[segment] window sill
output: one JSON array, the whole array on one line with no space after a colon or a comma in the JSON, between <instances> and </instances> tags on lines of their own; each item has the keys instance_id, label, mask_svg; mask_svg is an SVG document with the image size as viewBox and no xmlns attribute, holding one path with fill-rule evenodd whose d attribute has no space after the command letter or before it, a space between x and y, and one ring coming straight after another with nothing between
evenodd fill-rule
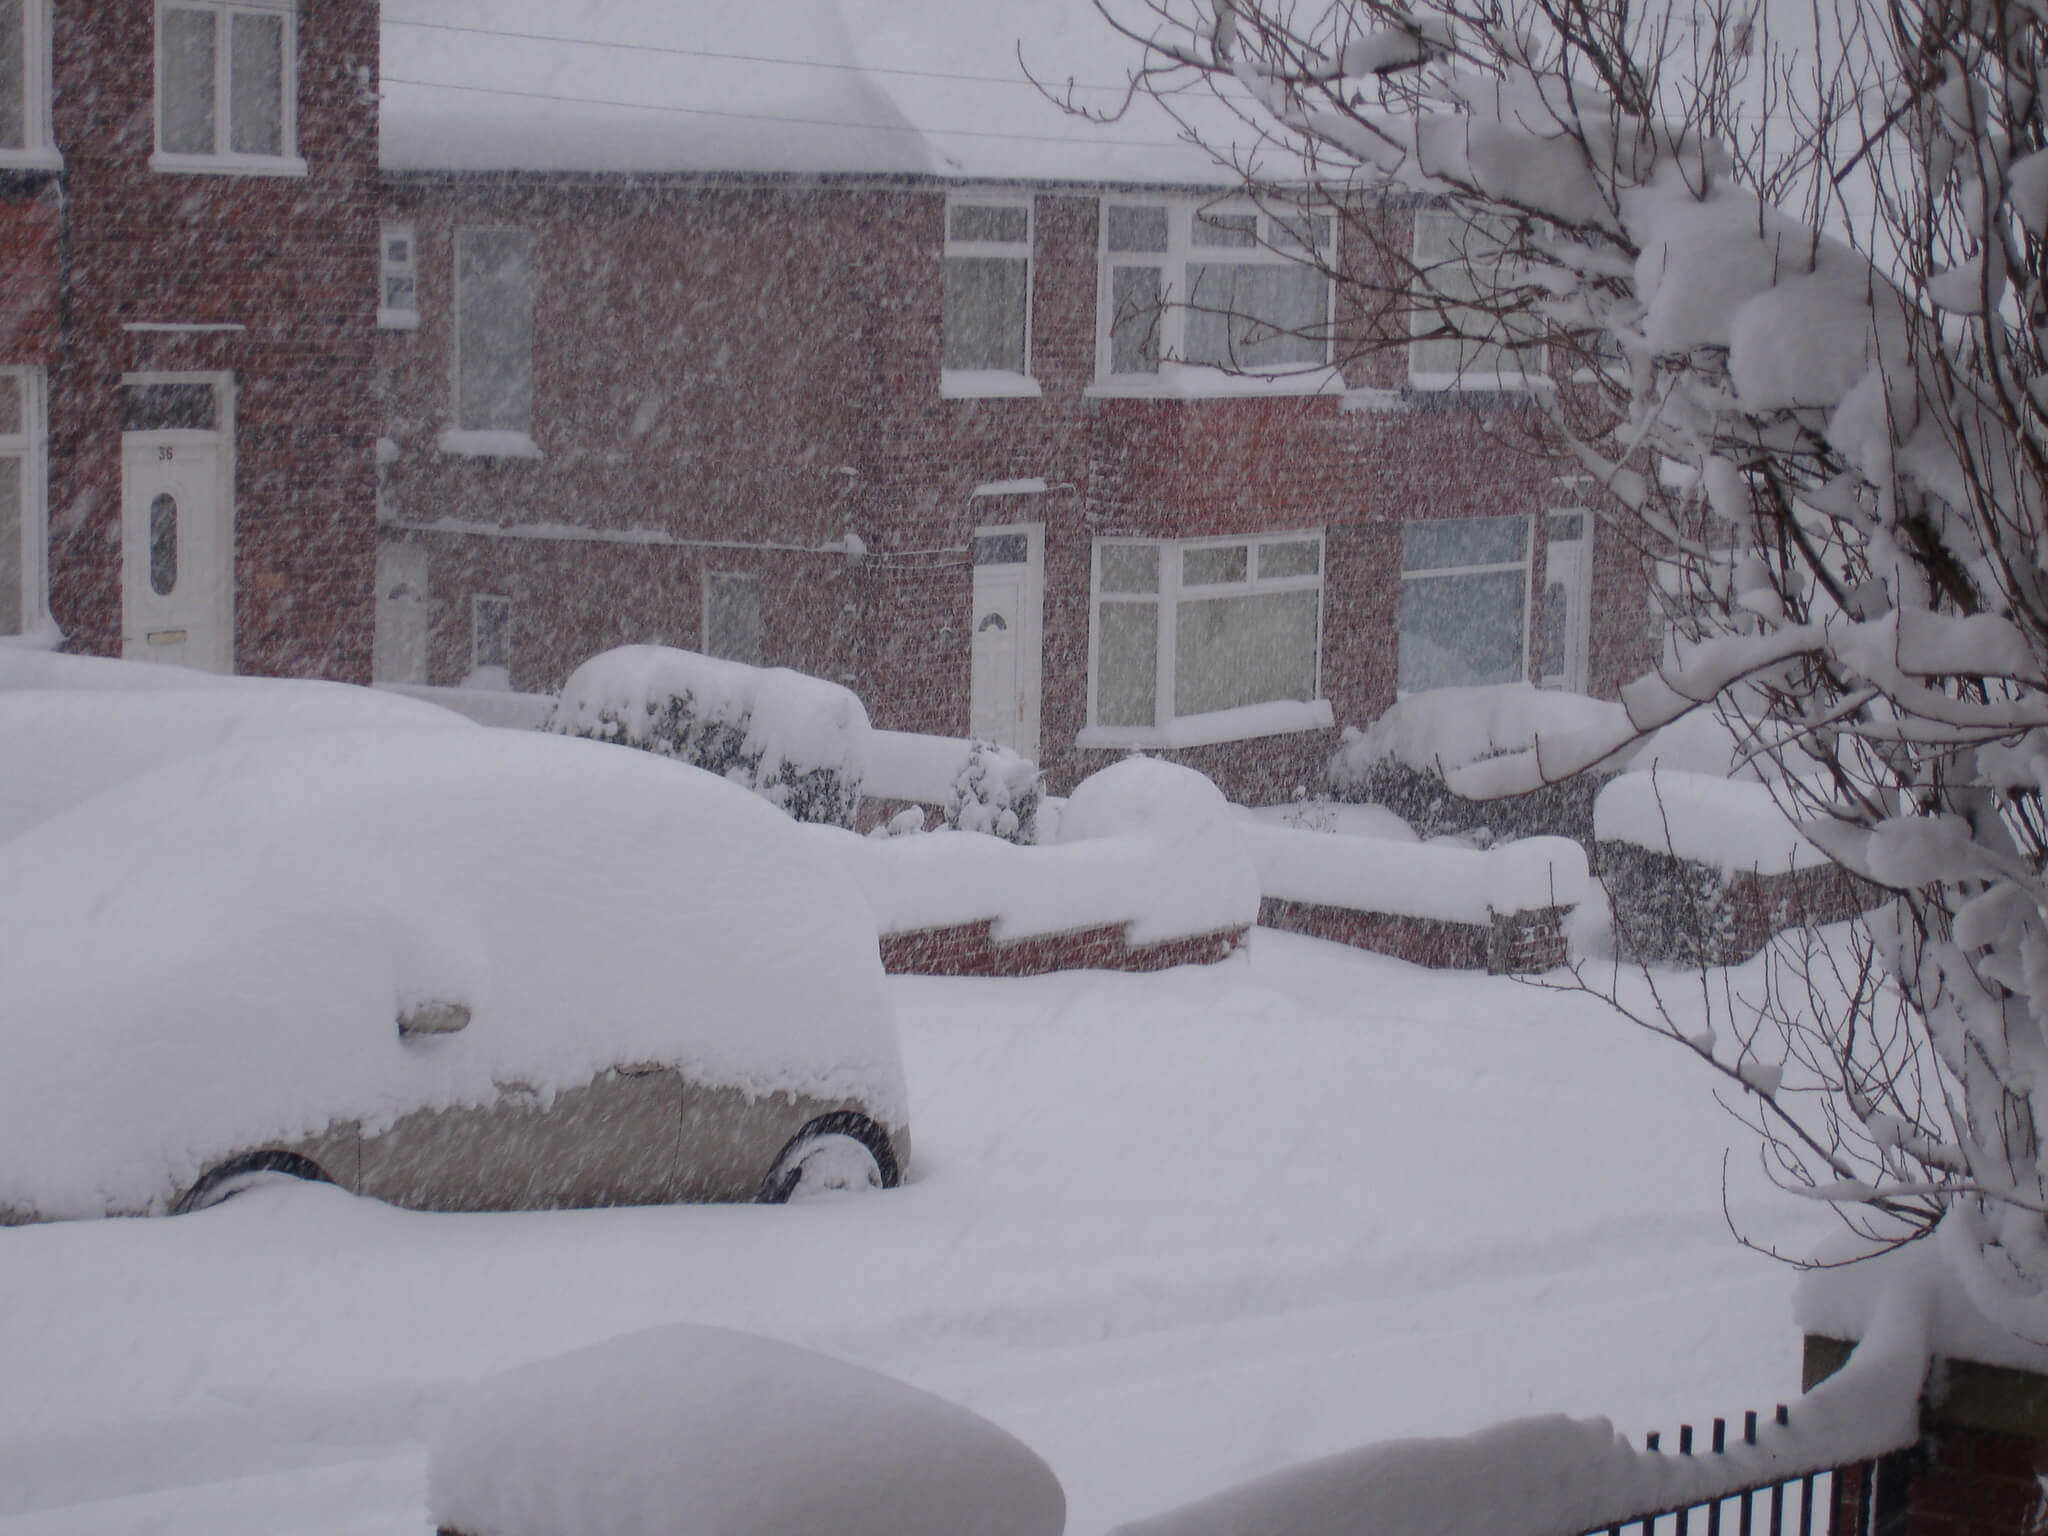
<instances>
[{"instance_id":1,"label":"window sill","mask_svg":"<svg viewBox=\"0 0 2048 1536\"><path fill-rule=\"evenodd\" d=\"M1407 386L1415 394L1526 395L1555 388L1555 381L1545 374L1489 375L1474 373L1455 375L1411 374Z\"/></svg>"},{"instance_id":2,"label":"window sill","mask_svg":"<svg viewBox=\"0 0 2048 1536\"><path fill-rule=\"evenodd\" d=\"M1240 374L1209 367L1164 363L1158 375L1134 375L1100 378L1084 392L1088 398L1219 398L1305 396L1344 393L1345 386L1341 373L1336 368L1320 367L1270 374Z\"/></svg>"},{"instance_id":3,"label":"window sill","mask_svg":"<svg viewBox=\"0 0 2048 1536\"><path fill-rule=\"evenodd\" d=\"M420 322L419 313L415 310L403 310L380 308L377 313L377 326L381 329L410 331L418 329Z\"/></svg>"},{"instance_id":4,"label":"window sill","mask_svg":"<svg viewBox=\"0 0 2048 1536\"><path fill-rule=\"evenodd\" d=\"M1029 376L1000 371L964 370L942 370L938 394L947 399L1008 398L1042 398L1042 390L1037 380Z\"/></svg>"},{"instance_id":5,"label":"window sill","mask_svg":"<svg viewBox=\"0 0 2048 1536\"><path fill-rule=\"evenodd\" d=\"M308 164L303 158L295 156L209 155L172 154L159 152L151 156L149 165L152 172L176 174L303 178L308 175Z\"/></svg>"},{"instance_id":6,"label":"window sill","mask_svg":"<svg viewBox=\"0 0 2048 1536\"><path fill-rule=\"evenodd\" d=\"M546 457L528 433L514 431L449 429L440 433L436 440L438 451L447 454L465 457L538 460Z\"/></svg>"},{"instance_id":7,"label":"window sill","mask_svg":"<svg viewBox=\"0 0 2048 1536\"><path fill-rule=\"evenodd\" d=\"M63 171L64 161L61 153L53 144L26 148L0 148L0 172L17 171Z\"/></svg>"},{"instance_id":8,"label":"window sill","mask_svg":"<svg viewBox=\"0 0 2048 1536\"><path fill-rule=\"evenodd\" d=\"M1178 719L1161 728L1087 726L1077 736L1075 744L1079 749L1128 748L1181 749L1334 727L1334 710L1327 699L1305 701L1283 700Z\"/></svg>"}]
</instances>

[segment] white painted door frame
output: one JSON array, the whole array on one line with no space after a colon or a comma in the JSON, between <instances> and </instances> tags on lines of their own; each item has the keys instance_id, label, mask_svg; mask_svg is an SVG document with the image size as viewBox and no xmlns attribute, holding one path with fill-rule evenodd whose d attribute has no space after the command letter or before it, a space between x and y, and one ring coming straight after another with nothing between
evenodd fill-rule
<instances>
[{"instance_id":1,"label":"white painted door frame","mask_svg":"<svg viewBox=\"0 0 2048 1536\"><path fill-rule=\"evenodd\" d=\"M971 734L1009 746L1034 762L1039 754L1042 716L1044 569L1044 525L1040 523L986 524L975 529L971 650ZM1005 558L1016 548L1010 541L1021 538L1023 559Z\"/></svg>"},{"instance_id":2,"label":"white painted door frame","mask_svg":"<svg viewBox=\"0 0 2048 1536\"><path fill-rule=\"evenodd\" d=\"M208 430L178 428L126 431L122 433L122 587L123 655L131 659L164 662L224 673L234 671L234 395L232 374L219 372L125 374L121 385L204 384L215 391L215 428ZM166 590L156 590L166 572L152 569L152 507L163 494L173 497L175 578Z\"/></svg>"}]
</instances>

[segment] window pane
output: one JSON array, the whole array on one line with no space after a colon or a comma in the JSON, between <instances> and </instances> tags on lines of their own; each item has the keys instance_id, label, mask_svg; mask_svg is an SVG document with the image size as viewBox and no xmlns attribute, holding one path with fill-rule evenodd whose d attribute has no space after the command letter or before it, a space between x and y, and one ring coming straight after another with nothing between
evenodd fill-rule
<instances>
[{"instance_id":1,"label":"window pane","mask_svg":"<svg viewBox=\"0 0 2048 1536\"><path fill-rule=\"evenodd\" d=\"M1190 307L1186 327L1186 360L1224 368L1254 368L1325 362L1328 280L1315 268L1294 264L1242 264L1202 263L1190 265Z\"/></svg>"},{"instance_id":2,"label":"window pane","mask_svg":"<svg viewBox=\"0 0 2048 1536\"><path fill-rule=\"evenodd\" d=\"M161 54L158 79L161 147L166 153L211 154L216 152L214 99L216 55L215 12L166 9L161 18Z\"/></svg>"},{"instance_id":3,"label":"window pane","mask_svg":"<svg viewBox=\"0 0 2048 1536\"><path fill-rule=\"evenodd\" d=\"M21 384L19 376L10 372L0 372L0 436L19 436L23 432Z\"/></svg>"},{"instance_id":4,"label":"window pane","mask_svg":"<svg viewBox=\"0 0 2048 1536\"><path fill-rule=\"evenodd\" d=\"M1399 609L1398 687L1407 691L1521 681L1523 674L1526 573L1515 570L1402 582Z\"/></svg>"},{"instance_id":5,"label":"window pane","mask_svg":"<svg viewBox=\"0 0 2048 1536\"><path fill-rule=\"evenodd\" d=\"M1319 545L1311 540L1266 543L1259 545L1258 576L1261 580L1314 575L1319 569Z\"/></svg>"},{"instance_id":6,"label":"window pane","mask_svg":"<svg viewBox=\"0 0 2048 1536\"><path fill-rule=\"evenodd\" d=\"M1176 605L1174 708L1176 716L1205 713L1277 700L1308 700L1314 696L1319 592L1303 591L1185 602Z\"/></svg>"},{"instance_id":7,"label":"window pane","mask_svg":"<svg viewBox=\"0 0 2048 1536\"><path fill-rule=\"evenodd\" d=\"M234 14L230 15L230 148L236 153L272 155L284 154L284 17L277 15Z\"/></svg>"},{"instance_id":8,"label":"window pane","mask_svg":"<svg viewBox=\"0 0 2048 1536\"><path fill-rule=\"evenodd\" d=\"M386 236L384 247L384 261L394 266L409 266L412 260L412 236L408 233L394 233Z\"/></svg>"},{"instance_id":9,"label":"window pane","mask_svg":"<svg viewBox=\"0 0 2048 1536\"><path fill-rule=\"evenodd\" d=\"M1576 541L1583 536L1584 514L1576 512L1566 513L1553 513L1549 515L1549 539L1554 542L1561 541Z\"/></svg>"},{"instance_id":10,"label":"window pane","mask_svg":"<svg viewBox=\"0 0 2048 1536\"><path fill-rule=\"evenodd\" d=\"M178 506L174 497L166 491L157 495L151 503L149 518L149 580L152 591L159 596L169 595L178 583Z\"/></svg>"},{"instance_id":11,"label":"window pane","mask_svg":"<svg viewBox=\"0 0 2048 1536\"><path fill-rule=\"evenodd\" d=\"M945 263L944 330L943 366L948 369L1005 371L1022 374L1025 368L1025 344L1028 262L1020 258L948 258Z\"/></svg>"},{"instance_id":12,"label":"window pane","mask_svg":"<svg viewBox=\"0 0 2048 1536\"><path fill-rule=\"evenodd\" d=\"M477 596L473 602L473 664L475 668L509 668L510 658L509 631L511 601L507 597L497 596Z\"/></svg>"},{"instance_id":13,"label":"window pane","mask_svg":"<svg viewBox=\"0 0 2048 1536\"><path fill-rule=\"evenodd\" d=\"M0 457L0 634L12 635L21 633L25 623L24 607L25 539L23 496L23 461L19 456Z\"/></svg>"},{"instance_id":14,"label":"window pane","mask_svg":"<svg viewBox=\"0 0 2048 1536\"><path fill-rule=\"evenodd\" d=\"M1155 603L1109 603L1098 605L1097 723L1103 726L1153 726L1156 722L1157 684L1158 609Z\"/></svg>"},{"instance_id":15,"label":"window pane","mask_svg":"<svg viewBox=\"0 0 2048 1536\"><path fill-rule=\"evenodd\" d=\"M1027 563L1029 555L1029 536L1023 533L976 536L973 546L973 564L980 565Z\"/></svg>"},{"instance_id":16,"label":"window pane","mask_svg":"<svg viewBox=\"0 0 2048 1536\"><path fill-rule=\"evenodd\" d=\"M1214 247L1254 248L1257 243L1257 214L1198 213L1194 218L1191 235L1192 245Z\"/></svg>"},{"instance_id":17,"label":"window pane","mask_svg":"<svg viewBox=\"0 0 2048 1536\"><path fill-rule=\"evenodd\" d=\"M949 237L954 240L1021 243L1029 239L1029 209L1017 206L967 205L956 204L949 208Z\"/></svg>"},{"instance_id":18,"label":"window pane","mask_svg":"<svg viewBox=\"0 0 2048 1536\"><path fill-rule=\"evenodd\" d=\"M1208 585L1246 581L1249 573L1249 549L1245 544L1219 547L1186 549L1182 556L1182 583L1189 585Z\"/></svg>"},{"instance_id":19,"label":"window pane","mask_svg":"<svg viewBox=\"0 0 2048 1536\"><path fill-rule=\"evenodd\" d=\"M1516 562L1526 559L1527 519L1520 517L1496 517L1411 521L1403 524L1403 572Z\"/></svg>"},{"instance_id":20,"label":"window pane","mask_svg":"<svg viewBox=\"0 0 2048 1536\"><path fill-rule=\"evenodd\" d=\"M705 647L708 655L756 666L763 664L763 623L760 584L757 577L733 573L709 573L706 578Z\"/></svg>"},{"instance_id":21,"label":"window pane","mask_svg":"<svg viewBox=\"0 0 2048 1536\"><path fill-rule=\"evenodd\" d=\"M533 299L529 233L517 230L465 230L458 234L457 278L458 334L458 427L465 430L530 431L532 420Z\"/></svg>"},{"instance_id":22,"label":"window pane","mask_svg":"<svg viewBox=\"0 0 2048 1536\"><path fill-rule=\"evenodd\" d=\"M1155 545L1133 544L1105 544L1100 547L1101 577L1100 590L1106 593L1131 594L1148 594L1158 592L1159 548Z\"/></svg>"},{"instance_id":23,"label":"window pane","mask_svg":"<svg viewBox=\"0 0 2048 1536\"><path fill-rule=\"evenodd\" d=\"M1167 210L1162 206L1112 206L1107 209L1105 237L1108 250L1112 252L1164 253L1168 245Z\"/></svg>"},{"instance_id":24,"label":"window pane","mask_svg":"<svg viewBox=\"0 0 2048 1536\"><path fill-rule=\"evenodd\" d=\"M1561 676L1565 672L1567 626L1568 590L1561 582L1549 582L1544 591L1541 631L1541 675L1546 678Z\"/></svg>"},{"instance_id":25,"label":"window pane","mask_svg":"<svg viewBox=\"0 0 2048 1536\"><path fill-rule=\"evenodd\" d=\"M409 276L392 276L385 279L383 307L395 310L408 311L416 308L416 280Z\"/></svg>"},{"instance_id":26,"label":"window pane","mask_svg":"<svg viewBox=\"0 0 2048 1536\"><path fill-rule=\"evenodd\" d=\"M122 392L122 427L124 431L180 430L212 430L216 427L217 405L216 391L211 384L160 384L127 386Z\"/></svg>"},{"instance_id":27,"label":"window pane","mask_svg":"<svg viewBox=\"0 0 2048 1536\"><path fill-rule=\"evenodd\" d=\"M28 64L25 35L25 0L0 0L0 148L26 148Z\"/></svg>"},{"instance_id":28,"label":"window pane","mask_svg":"<svg viewBox=\"0 0 2048 1536\"><path fill-rule=\"evenodd\" d=\"M1111 274L1111 301L1110 368L1112 373L1156 374L1159 366L1158 326L1163 292L1162 271L1154 267L1116 267Z\"/></svg>"},{"instance_id":29,"label":"window pane","mask_svg":"<svg viewBox=\"0 0 2048 1536\"><path fill-rule=\"evenodd\" d=\"M1274 216L1271 222L1271 241L1276 249L1309 251L1327 248L1332 240L1333 221L1330 215L1289 214Z\"/></svg>"}]
</instances>

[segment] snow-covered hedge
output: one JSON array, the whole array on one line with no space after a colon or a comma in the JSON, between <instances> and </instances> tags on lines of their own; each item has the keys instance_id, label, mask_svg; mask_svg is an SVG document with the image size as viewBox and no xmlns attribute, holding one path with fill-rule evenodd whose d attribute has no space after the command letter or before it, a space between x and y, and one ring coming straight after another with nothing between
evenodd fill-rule
<instances>
[{"instance_id":1,"label":"snow-covered hedge","mask_svg":"<svg viewBox=\"0 0 2048 1536\"><path fill-rule=\"evenodd\" d=\"M545 728L555 733L621 743L674 758L741 783L801 821L853 826L865 777L870 725L860 699L843 687L785 669L761 669L668 647L626 646L602 654L580 665L566 682Z\"/></svg>"},{"instance_id":2,"label":"snow-covered hedge","mask_svg":"<svg viewBox=\"0 0 2048 1536\"><path fill-rule=\"evenodd\" d=\"M945 806L947 823L952 829L986 833L1016 844L1034 844L1038 835L1037 815L1044 796L1043 776L1036 765L1011 749L991 743L975 741L954 782Z\"/></svg>"},{"instance_id":3,"label":"snow-covered hedge","mask_svg":"<svg viewBox=\"0 0 2048 1536\"><path fill-rule=\"evenodd\" d=\"M1542 738L1626 721L1619 704L1518 684L1442 689L1403 698L1365 729L1348 728L1327 769L1328 794L1339 801L1385 805L1428 836L1486 828L1500 841L1547 833L1592 842L1592 804L1603 776L1599 768L1513 799L1477 801L1453 793L1444 780L1459 769L1487 758L1530 749Z\"/></svg>"},{"instance_id":4,"label":"snow-covered hedge","mask_svg":"<svg viewBox=\"0 0 2048 1536\"><path fill-rule=\"evenodd\" d=\"M1553 837L1530 838L1482 851L1466 847L1392 842L1241 822L1238 829L1256 868L1262 894L1273 899L1472 925L1487 925L1495 915L1577 906L1590 886L1585 848L1573 840Z\"/></svg>"},{"instance_id":5,"label":"snow-covered hedge","mask_svg":"<svg viewBox=\"0 0 2048 1536\"><path fill-rule=\"evenodd\" d=\"M1009 1433L957 1405L873 1371L777 1341L715 1328L683 1325L630 1334L488 1378L451 1403L435 1437L428 1462L428 1512L433 1526L465 1536L669 1536L686 1531L738 1536L830 1531L836 1536L1058 1536L1065 1524L1065 1493L1045 1461Z\"/></svg>"}]
</instances>

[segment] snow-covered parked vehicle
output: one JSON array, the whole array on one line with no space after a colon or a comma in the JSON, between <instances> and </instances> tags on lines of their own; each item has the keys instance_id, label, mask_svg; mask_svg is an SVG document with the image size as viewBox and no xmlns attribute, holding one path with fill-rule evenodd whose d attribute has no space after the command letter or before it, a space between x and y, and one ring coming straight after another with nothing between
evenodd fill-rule
<instances>
[{"instance_id":1,"label":"snow-covered parked vehicle","mask_svg":"<svg viewBox=\"0 0 2048 1536\"><path fill-rule=\"evenodd\" d=\"M265 1172L315 1177L407 1207L469 1210L788 1197L806 1189L895 1184L909 1155L901 1064L871 920L856 889L785 816L741 788L682 765L574 739L491 730L373 727L245 740L112 785L0 842L0 1221L190 1210Z\"/></svg>"}]
</instances>

